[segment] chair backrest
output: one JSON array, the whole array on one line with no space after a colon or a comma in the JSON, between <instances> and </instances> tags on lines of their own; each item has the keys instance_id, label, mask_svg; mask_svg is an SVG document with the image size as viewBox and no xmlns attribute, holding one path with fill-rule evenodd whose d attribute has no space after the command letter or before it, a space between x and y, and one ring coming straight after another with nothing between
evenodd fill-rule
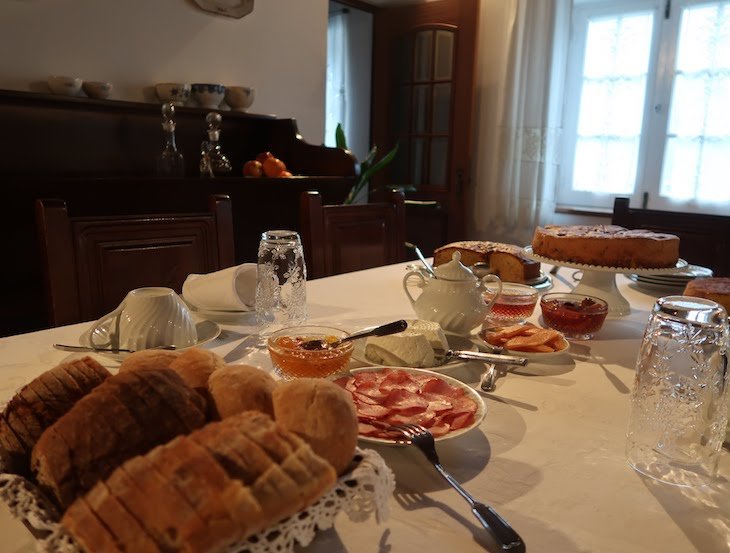
<instances>
[{"instance_id":1,"label":"chair backrest","mask_svg":"<svg viewBox=\"0 0 730 553\"><path fill-rule=\"evenodd\" d=\"M65 201L57 199L36 199L36 222L44 279L49 324L55 326L96 319L114 309L131 289L148 286L165 286L181 292L183 282L190 273L207 273L235 264L231 205L229 196L215 195L209 197L208 212L143 215L69 217Z\"/></svg>"},{"instance_id":2,"label":"chair backrest","mask_svg":"<svg viewBox=\"0 0 730 553\"><path fill-rule=\"evenodd\" d=\"M724 216L630 208L628 198L615 198L612 223L631 229L643 229L674 234L680 238L680 257L693 264L711 268L716 276L730 276L730 217Z\"/></svg>"},{"instance_id":3,"label":"chair backrest","mask_svg":"<svg viewBox=\"0 0 730 553\"><path fill-rule=\"evenodd\" d=\"M395 263L406 259L405 240L405 213L403 192L390 191L386 202L346 205L322 205L322 197L317 191L302 192L300 206L301 211L300 226L309 278L315 278L375 267Z\"/></svg>"}]
</instances>

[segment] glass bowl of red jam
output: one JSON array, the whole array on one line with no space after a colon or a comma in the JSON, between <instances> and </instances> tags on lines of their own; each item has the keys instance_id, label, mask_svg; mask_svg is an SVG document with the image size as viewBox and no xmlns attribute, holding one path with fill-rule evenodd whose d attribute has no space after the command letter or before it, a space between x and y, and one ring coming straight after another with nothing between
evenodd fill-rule
<instances>
[{"instance_id":1,"label":"glass bowl of red jam","mask_svg":"<svg viewBox=\"0 0 730 553\"><path fill-rule=\"evenodd\" d=\"M268 340L269 353L276 371L282 378L289 379L304 377L326 377L344 371L349 365L353 350L353 341L348 341L338 345L337 342L349 334L344 331L333 327L305 325L285 328L271 334ZM322 346L312 349L306 348L303 344L314 340L321 341Z\"/></svg>"},{"instance_id":2,"label":"glass bowl of red jam","mask_svg":"<svg viewBox=\"0 0 730 553\"><path fill-rule=\"evenodd\" d=\"M540 303L543 319L545 326L561 332L569 339L578 340L589 340L601 329L608 312L608 304L600 298L580 294L564 293L550 293L542 296Z\"/></svg>"}]
</instances>

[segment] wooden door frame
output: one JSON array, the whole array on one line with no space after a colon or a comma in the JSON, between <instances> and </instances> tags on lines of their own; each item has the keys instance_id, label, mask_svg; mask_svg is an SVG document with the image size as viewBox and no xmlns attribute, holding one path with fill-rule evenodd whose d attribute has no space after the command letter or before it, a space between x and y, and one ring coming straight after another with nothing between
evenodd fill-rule
<instances>
[{"instance_id":1,"label":"wooden door frame","mask_svg":"<svg viewBox=\"0 0 730 553\"><path fill-rule=\"evenodd\" d=\"M437 200L443 204L448 215L447 239L451 241L465 238L466 204L466 192L471 183L472 130L475 94L476 45L479 8L479 0L442 0L425 4L401 6L390 8L376 8L374 13L373 40L373 69L371 111L371 135L373 143L386 150L394 145L396 139L390 132L390 122L389 97L394 85L390 77L390 65L381 62L390 58L390 37L395 36L398 19L392 15L397 12L403 14L407 11L421 6L429 12L418 13L409 27L409 31L425 25L432 27L434 21L459 28L454 46L454 80L460 82L452 101L450 129L449 162L447 169L447 185L442 191L431 189L409 194L411 198ZM388 181L388 170L375 177L374 182L381 185ZM453 109L458 105L467 105L468 109ZM466 132L455 132L454 129L466 129ZM464 25L464 21L474 23Z\"/></svg>"}]
</instances>

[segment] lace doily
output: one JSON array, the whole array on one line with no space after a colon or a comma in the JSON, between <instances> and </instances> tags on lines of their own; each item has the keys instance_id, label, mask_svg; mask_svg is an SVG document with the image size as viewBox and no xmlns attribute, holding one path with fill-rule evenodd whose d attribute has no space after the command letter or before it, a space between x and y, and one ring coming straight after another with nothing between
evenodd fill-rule
<instances>
[{"instance_id":1,"label":"lace doily","mask_svg":"<svg viewBox=\"0 0 730 553\"><path fill-rule=\"evenodd\" d=\"M395 484L394 475L377 452L359 448L353 461L355 468L350 472L340 477L333 488L306 509L241 542L226 548L222 553L293 553L295 543L305 547L313 540L317 530L331 528L338 513L343 510L353 522L366 521L373 513L378 522L385 520L389 513L388 501L394 490ZM32 482L18 475L2 473L0 477L0 498L8 507L12 515L26 524L37 539L37 550L45 552L80 553L81 549L58 523L59 513Z\"/></svg>"}]
</instances>

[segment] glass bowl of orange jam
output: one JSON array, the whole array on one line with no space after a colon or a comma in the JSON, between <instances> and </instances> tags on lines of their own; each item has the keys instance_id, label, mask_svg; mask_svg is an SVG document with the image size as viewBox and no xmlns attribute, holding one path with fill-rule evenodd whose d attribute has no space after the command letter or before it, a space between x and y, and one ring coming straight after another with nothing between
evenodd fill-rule
<instances>
[{"instance_id":1,"label":"glass bowl of orange jam","mask_svg":"<svg viewBox=\"0 0 730 553\"><path fill-rule=\"evenodd\" d=\"M275 369L280 376L287 379L302 377L326 377L345 370L350 362L353 350L353 342L349 341L336 345L337 341L347 336L348 332L332 327L306 325L285 328L271 334L268 340L268 348ZM313 340L322 340L321 348L309 349L302 347L304 343Z\"/></svg>"}]
</instances>

